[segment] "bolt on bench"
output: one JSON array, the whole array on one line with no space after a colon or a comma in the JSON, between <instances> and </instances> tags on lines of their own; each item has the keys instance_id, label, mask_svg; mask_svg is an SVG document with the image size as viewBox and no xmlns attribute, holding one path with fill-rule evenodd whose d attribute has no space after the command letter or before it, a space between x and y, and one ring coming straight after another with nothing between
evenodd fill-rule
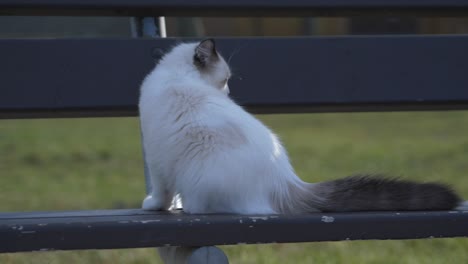
<instances>
[{"instance_id":1,"label":"bolt on bench","mask_svg":"<svg viewBox=\"0 0 468 264\"><path fill-rule=\"evenodd\" d=\"M413 1L318 0L312 1L294 0L274 2L255 0L198 1L196 5L188 1L134 0L107 1L53 0L19 1L0 0L0 15L125 16L134 17L135 39L0 39L0 71L1 77L0 118L35 118L137 116L138 87L143 78L153 67L160 50L166 50L181 39L156 38L154 16L319 16L400 14L405 15L468 15L468 1L445 0ZM468 35L442 36L361 36L270 38L217 38L219 48L227 55L242 46L242 53L233 57L230 62L243 78L231 80L232 96L243 106L255 113L445 110L468 110ZM375 239L409 239L468 236L468 211L430 212L377 212L289 215L187 215L180 211L156 212L129 209L84 211L0 213L0 252L124 248L178 246L167 258L170 263L227 263L227 259L219 249L210 246L245 243L275 243ZM295 82L282 76L295 75ZM275 54L274 62L270 62L271 54Z\"/></svg>"}]
</instances>

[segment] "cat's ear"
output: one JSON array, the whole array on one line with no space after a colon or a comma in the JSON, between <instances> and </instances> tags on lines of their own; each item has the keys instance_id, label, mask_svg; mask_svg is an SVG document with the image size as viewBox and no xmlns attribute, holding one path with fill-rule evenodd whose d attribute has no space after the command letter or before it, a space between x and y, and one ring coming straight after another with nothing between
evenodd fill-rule
<instances>
[{"instance_id":1,"label":"cat's ear","mask_svg":"<svg viewBox=\"0 0 468 264\"><path fill-rule=\"evenodd\" d=\"M194 59L194 63L196 66L204 68L205 67L212 62L216 61L218 58L218 54L216 50L215 43L216 42L212 39L208 39L201 41L197 47L195 49Z\"/></svg>"}]
</instances>

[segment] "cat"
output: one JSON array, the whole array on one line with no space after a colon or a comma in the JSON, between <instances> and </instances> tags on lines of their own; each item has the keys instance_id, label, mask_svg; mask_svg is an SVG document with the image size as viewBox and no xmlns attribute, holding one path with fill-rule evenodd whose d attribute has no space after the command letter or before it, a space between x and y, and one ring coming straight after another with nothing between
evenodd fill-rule
<instances>
[{"instance_id":1,"label":"cat","mask_svg":"<svg viewBox=\"0 0 468 264\"><path fill-rule=\"evenodd\" d=\"M405 210L449 210L457 206L461 201L458 195L448 186L437 183L417 183L370 175L359 175L326 182L306 183L296 175L285 150L277 136L257 119L229 98L228 80L231 74L229 66L217 50L214 39L207 39L200 42L179 44L163 56L153 71L147 75L142 84L139 105L144 147L151 181L151 192L143 201L142 208L146 210L168 210L175 195L180 195L184 211L191 214L212 213L256 214L296 214L318 212L374 211Z\"/></svg>"}]
</instances>

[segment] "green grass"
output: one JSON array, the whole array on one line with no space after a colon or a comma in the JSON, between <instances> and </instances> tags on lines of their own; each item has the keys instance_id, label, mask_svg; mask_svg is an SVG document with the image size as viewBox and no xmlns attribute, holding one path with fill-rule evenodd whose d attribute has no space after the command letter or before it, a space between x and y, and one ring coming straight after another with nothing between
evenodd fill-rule
<instances>
[{"instance_id":1,"label":"green grass","mask_svg":"<svg viewBox=\"0 0 468 264\"><path fill-rule=\"evenodd\" d=\"M0 125L0 211L61 210L138 207L144 195L144 184L137 118L112 118L108 119L9 120L1 120ZM422 181L440 181L451 184L462 194L468 194L468 181L465 177L468 170L468 112L446 112L440 113L427 112L423 113L390 113L275 115L261 117L282 139L288 150L298 174L308 181L321 181L361 172L384 173ZM224 247L232 263L456 263L468 263L468 239L429 239L405 241L364 241L317 243L229 246ZM154 249L119 250L0 254L0 263L106 263L160 263Z\"/></svg>"}]
</instances>

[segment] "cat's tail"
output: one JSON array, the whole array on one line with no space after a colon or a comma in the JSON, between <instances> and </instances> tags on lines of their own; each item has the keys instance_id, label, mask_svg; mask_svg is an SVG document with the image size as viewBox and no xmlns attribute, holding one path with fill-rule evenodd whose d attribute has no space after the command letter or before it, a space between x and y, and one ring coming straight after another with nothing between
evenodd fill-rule
<instances>
[{"instance_id":1,"label":"cat's tail","mask_svg":"<svg viewBox=\"0 0 468 264\"><path fill-rule=\"evenodd\" d=\"M461 204L461 198L448 186L437 183L418 183L410 181L393 179L378 176L366 175L357 175L335 180L313 184L303 183L300 185L295 185L296 189L290 197L290 207L281 211L295 212L299 213L316 211L329 212L364 211L407 211L430 210L451 210Z\"/></svg>"}]
</instances>

